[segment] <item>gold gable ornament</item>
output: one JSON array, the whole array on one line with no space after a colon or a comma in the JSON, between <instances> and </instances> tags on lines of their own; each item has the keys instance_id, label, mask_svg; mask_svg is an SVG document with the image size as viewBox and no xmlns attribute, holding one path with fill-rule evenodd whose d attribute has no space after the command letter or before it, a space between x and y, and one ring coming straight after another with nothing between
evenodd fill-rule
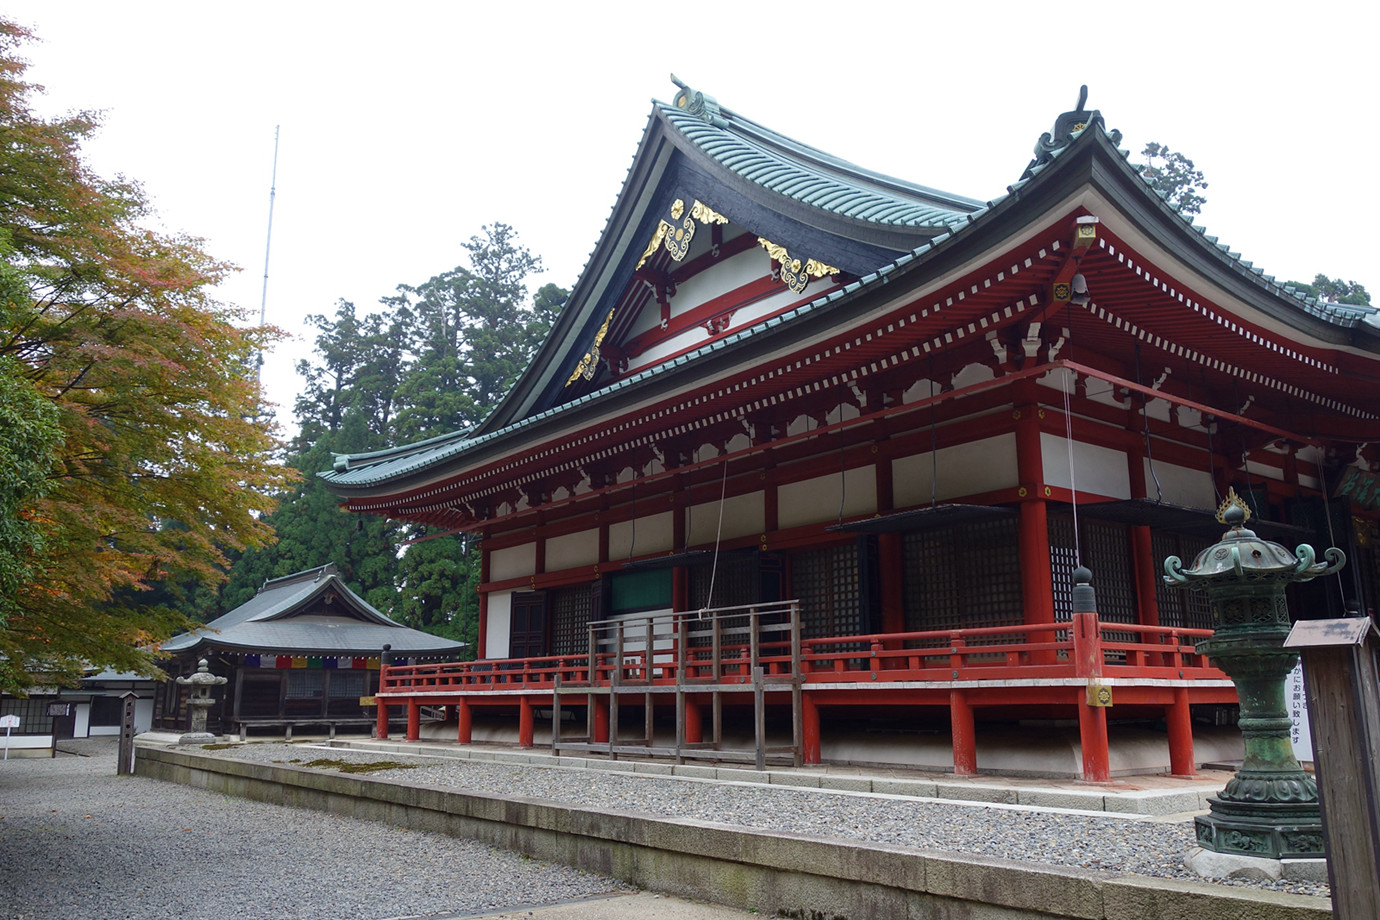
<instances>
[{"instance_id":1,"label":"gold gable ornament","mask_svg":"<svg viewBox=\"0 0 1380 920\"><path fill-rule=\"evenodd\" d=\"M670 209L671 221L676 222L679 226L665 220L660 221L636 268L640 269L659 248L664 246L674 261L682 261L688 253L695 234L697 223L710 224L729 224L729 219L697 200L693 201L687 216L685 201L677 197Z\"/></svg>"},{"instance_id":2,"label":"gold gable ornament","mask_svg":"<svg viewBox=\"0 0 1380 920\"><path fill-rule=\"evenodd\" d=\"M774 243L762 237L758 237L758 242L767 252L771 260L779 263L781 280L796 294L803 293L811 278L818 278L839 273L839 269L810 258L803 262L799 259L791 257L785 247Z\"/></svg>"},{"instance_id":3,"label":"gold gable ornament","mask_svg":"<svg viewBox=\"0 0 1380 920\"><path fill-rule=\"evenodd\" d=\"M607 334L615 309L610 309L609 313L598 331L590 349L584 356L566 381L565 386L568 387L582 378L588 381L593 380L596 373L600 352L600 347Z\"/></svg>"}]
</instances>

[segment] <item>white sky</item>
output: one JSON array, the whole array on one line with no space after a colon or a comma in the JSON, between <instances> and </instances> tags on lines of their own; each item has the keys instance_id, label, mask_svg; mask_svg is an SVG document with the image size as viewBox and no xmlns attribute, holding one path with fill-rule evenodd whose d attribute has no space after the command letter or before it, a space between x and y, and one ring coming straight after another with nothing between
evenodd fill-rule
<instances>
[{"instance_id":1,"label":"white sky","mask_svg":"<svg viewBox=\"0 0 1380 920\"><path fill-rule=\"evenodd\" d=\"M461 262L460 243L494 220L510 223L549 269L538 281L573 285L615 200L655 98L671 100L670 72L749 118L858 164L950 192L990 200L1019 177L1040 134L1076 103L1079 85L1135 154L1151 139L1188 154L1206 174L1208 203L1197 221L1276 278L1310 280L1317 272L1354 279L1378 295L1377 76L1373 53L1380 12L1364 3L875 3L511 3L101 2L9 0L3 14L33 29L42 41L27 48L31 80L47 86L39 111L104 110L104 128L86 152L98 173L124 173L144 184L165 228L204 237L210 254L242 266L220 294L257 314L261 299L275 125L281 125L267 305L268 319L298 338L268 357L264 380L287 417L299 382L291 366L312 350L305 315L331 312L340 297L368 312L399 283L418 283Z\"/></svg>"}]
</instances>

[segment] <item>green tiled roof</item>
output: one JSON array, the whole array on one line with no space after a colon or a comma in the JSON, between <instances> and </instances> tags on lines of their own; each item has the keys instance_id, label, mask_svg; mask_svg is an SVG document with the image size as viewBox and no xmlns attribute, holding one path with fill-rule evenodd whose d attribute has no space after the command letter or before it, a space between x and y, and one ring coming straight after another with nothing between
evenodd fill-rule
<instances>
[{"instance_id":1,"label":"green tiled roof","mask_svg":"<svg viewBox=\"0 0 1380 920\"><path fill-rule=\"evenodd\" d=\"M983 202L951 194L874 172L790 139L726 109L718 110L719 118L709 121L668 104L657 102L655 111L686 139L725 168L771 192L836 215L879 225L914 228L952 228L966 221L968 215L984 206Z\"/></svg>"}]
</instances>

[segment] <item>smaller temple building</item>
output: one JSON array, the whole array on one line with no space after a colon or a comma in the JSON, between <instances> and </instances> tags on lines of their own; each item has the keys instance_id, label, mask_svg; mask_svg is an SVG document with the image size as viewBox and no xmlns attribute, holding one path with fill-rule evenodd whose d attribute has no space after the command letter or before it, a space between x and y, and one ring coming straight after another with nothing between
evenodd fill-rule
<instances>
[{"instance_id":1,"label":"smaller temple building","mask_svg":"<svg viewBox=\"0 0 1380 920\"><path fill-rule=\"evenodd\" d=\"M327 727L332 735L337 727L373 725L374 711L363 702L377 691L381 658L387 654L397 664L456 659L466 644L407 628L384 615L348 588L334 566L330 564L266 582L251 600L198 629L169 639L163 646L171 678L195 673L200 659L207 659L211 672L227 679L216 705L208 712L209 731L247 733L251 728L281 728L290 736L293 726ZM154 728L177 731L185 728L187 688L169 679L160 688L154 708Z\"/></svg>"}]
</instances>

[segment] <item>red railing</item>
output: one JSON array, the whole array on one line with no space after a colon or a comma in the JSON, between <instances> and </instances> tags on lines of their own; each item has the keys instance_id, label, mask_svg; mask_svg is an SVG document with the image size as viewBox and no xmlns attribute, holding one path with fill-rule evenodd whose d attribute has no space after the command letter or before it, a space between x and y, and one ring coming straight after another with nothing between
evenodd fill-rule
<instances>
[{"instance_id":1,"label":"red railing","mask_svg":"<svg viewBox=\"0 0 1380 920\"><path fill-rule=\"evenodd\" d=\"M1119 677L1153 679L1225 679L1225 675L1194 650L1194 643L1210 636L1213 631L1099 622L1094 614L1080 614L1064 623L834 637L800 640L798 675L790 641L796 622L762 622L766 615L745 608L725 611L726 616L706 621L701 614L675 614L630 621L606 621L591 641L592 654L384 667L378 692L399 694L551 690L557 685L631 686L691 684L750 683L754 664L770 679L789 680L798 676L803 683L984 680L1022 678ZM731 625L734 619L749 621L747 626Z\"/></svg>"},{"instance_id":2,"label":"red railing","mask_svg":"<svg viewBox=\"0 0 1380 920\"><path fill-rule=\"evenodd\" d=\"M803 641L802 662L805 682L855 682L934 681L1101 676L1188 679L1225 679L1225 675L1194 651L1194 643L1211 635L1212 631L1143 626L1087 620L1035 626L1028 625L809 639ZM1083 621L1089 624L1084 630L1078 628Z\"/></svg>"}]
</instances>

